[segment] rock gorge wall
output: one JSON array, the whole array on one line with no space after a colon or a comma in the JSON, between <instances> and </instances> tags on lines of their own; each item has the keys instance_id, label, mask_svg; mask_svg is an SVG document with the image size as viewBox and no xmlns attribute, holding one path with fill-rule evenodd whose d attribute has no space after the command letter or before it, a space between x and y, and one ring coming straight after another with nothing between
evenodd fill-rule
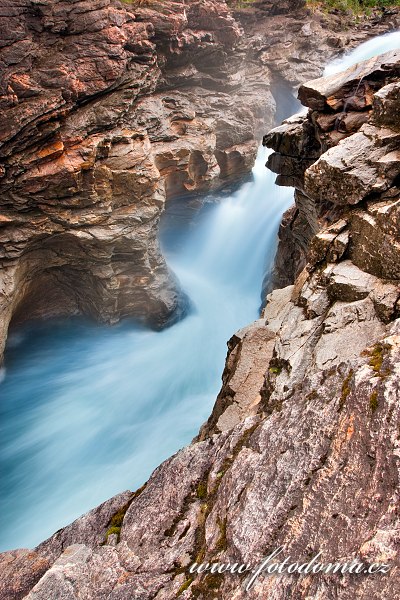
<instances>
[{"instance_id":1,"label":"rock gorge wall","mask_svg":"<svg viewBox=\"0 0 400 600\"><path fill-rule=\"evenodd\" d=\"M0 0L2 30L0 54L2 120L0 134L0 361L10 323L36 317L83 313L109 323L130 315L159 326L184 309L184 299L160 252L157 239L158 220L168 198L215 189L241 177L250 170L262 125L269 128L276 108L270 85L296 86L303 78L320 75L321 57L328 57L341 47L355 43L370 33L363 25L337 34L339 16L312 15L303 10L301 2L258 2L253 8L231 12L222 0L162 1L122 3L117 0ZM377 32L396 26L396 14L386 13L375 25Z\"/></svg>"},{"instance_id":2,"label":"rock gorge wall","mask_svg":"<svg viewBox=\"0 0 400 600\"><path fill-rule=\"evenodd\" d=\"M210 420L203 428L199 440L160 465L142 489L118 495L56 534L33 551L23 550L2 554L1 598L127 600L132 598L166 600L177 598L212 600L311 598L351 600L355 598L394 599L400 597L399 558L399 391L400 371L399 264L400 149L399 118L400 54L393 52L336 76L306 84L300 88L300 96L310 112L272 131L264 140L278 151L269 159L284 183L296 181L298 192L306 197L320 228L309 244L306 266L294 284L271 293L263 317L234 336L230 342L223 387ZM285 575L260 578L248 593L243 589L243 576L204 574L190 577L187 567L194 561L256 564L280 545L294 561L304 562L321 550L324 563L360 559L366 564L378 562L391 564L389 575L318 575L303 577ZM304 147L316 149L314 155L303 153Z\"/></svg>"},{"instance_id":3,"label":"rock gorge wall","mask_svg":"<svg viewBox=\"0 0 400 600\"><path fill-rule=\"evenodd\" d=\"M310 89L305 85L300 88L299 96L303 103L312 109L306 117L295 116L266 136L263 143L277 151L269 157L268 167L278 173L277 183L296 187L295 206L286 213L281 226L280 240L273 278L268 284L273 288L275 282L292 282L304 266L311 239L318 230L332 222L337 220L339 212L347 213L343 206L358 204L389 188L397 176L397 136L385 137L385 118L396 129L396 117L393 97L398 93L397 85L386 88L390 81L398 77L397 66L398 54L387 56L388 65L372 58L365 66L365 74L356 67L345 74L323 79L314 83ZM398 277L398 270L388 248L387 267L382 265L381 254L375 261L375 268L379 277ZM363 249L353 235L350 255L357 265L368 270L368 260ZM317 174L321 169L330 176L330 185L325 178L323 188ZM389 96L382 98L376 92L380 89ZM341 155L338 149L327 151L340 142ZM341 172L343 165L347 167L346 176ZM378 104L385 103L385 109ZM338 171L341 178L335 177Z\"/></svg>"}]
</instances>

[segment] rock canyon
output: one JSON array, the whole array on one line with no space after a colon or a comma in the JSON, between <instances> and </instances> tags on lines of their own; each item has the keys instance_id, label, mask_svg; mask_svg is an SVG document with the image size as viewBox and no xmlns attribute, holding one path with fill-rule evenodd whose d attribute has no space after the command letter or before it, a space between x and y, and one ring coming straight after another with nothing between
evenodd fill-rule
<instances>
[{"instance_id":1,"label":"rock canyon","mask_svg":"<svg viewBox=\"0 0 400 600\"><path fill-rule=\"evenodd\" d=\"M260 141L273 151L267 161L279 185L295 187L295 204L283 216L275 265L263 284L267 298L261 317L231 337L221 388L211 415L193 442L160 465L141 489L116 495L31 550L15 550L1 554L0 598L36 600L227 599L393 599L400 596L399 560L400 276L400 50L394 50L323 78L323 63L371 36L398 28L399 14L395 8L352 22L352 16L310 10L300 1L276 2L272 0L234 8L219 0L121 3L117 0L0 0L1 12L7 23L1 42L2 91L0 237L0 354L4 348L9 326L36 317L83 314L111 324L128 315L160 328L184 313L187 299L162 255L158 239L159 219L168 201L232 188L250 173ZM244 576L221 574L189 574L192 562L256 563L280 545L296 561L321 551L325 560L391 563L390 575L363 576L333 575L264 577L246 593ZM277 124L289 111L297 86L304 111Z\"/></svg>"}]
</instances>

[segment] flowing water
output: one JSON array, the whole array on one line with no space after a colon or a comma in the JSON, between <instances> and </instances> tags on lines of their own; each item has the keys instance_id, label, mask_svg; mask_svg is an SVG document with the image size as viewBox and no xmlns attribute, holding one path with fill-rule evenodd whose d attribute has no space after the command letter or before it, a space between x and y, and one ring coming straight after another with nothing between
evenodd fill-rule
<instances>
[{"instance_id":1,"label":"flowing water","mask_svg":"<svg viewBox=\"0 0 400 600\"><path fill-rule=\"evenodd\" d=\"M394 49L400 49L400 31L395 31L390 33L373 38L363 43L349 53L333 61L327 65L324 71L324 76L329 76L344 70L357 63L379 55Z\"/></svg>"},{"instance_id":2,"label":"flowing water","mask_svg":"<svg viewBox=\"0 0 400 600\"><path fill-rule=\"evenodd\" d=\"M163 243L165 256L192 302L193 310L184 320L159 333L127 322L113 328L98 326L80 319L58 320L29 326L10 336L6 357L6 375L0 386L0 548L31 547L84 512L117 492L139 487L160 462L191 440L209 414L219 388L226 352L226 342L237 329L258 317L261 284L265 265L272 260L276 249L276 235L282 212L292 203L292 191L274 185L275 176L264 168L265 152L260 149L253 172L253 180L244 184L232 196L207 201L189 227L180 228L171 208L164 223ZM396 33L364 44L333 67L338 70L366 57L400 45L400 34Z\"/></svg>"}]
</instances>

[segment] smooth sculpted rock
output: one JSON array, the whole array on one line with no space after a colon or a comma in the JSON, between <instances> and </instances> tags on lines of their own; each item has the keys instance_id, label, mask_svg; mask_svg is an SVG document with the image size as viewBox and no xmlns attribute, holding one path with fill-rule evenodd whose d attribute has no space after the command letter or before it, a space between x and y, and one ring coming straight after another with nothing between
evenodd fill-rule
<instances>
[{"instance_id":1,"label":"smooth sculpted rock","mask_svg":"<svg viewBox=\"0 0 400 600\"><path fill-rule=\"evenodd\" d=\"M157 241L159 218L168 200L232 185L250 172L263 130L272 127L276 106L270 83L278 76L286 94L306 76L317 76L321 70L320 52L329 57L337 50L328 40L335 35L342 46L355 41L332 30L337 29L335 17L326 26L317 15L309 18L309 28L303 29L303 13L285 14L292 9L299 10L302 3L261 3L249 11L257 21L257 27L250 26L241 10L233 16L230 7L218 0L123 2L116 0L75 1L71 0L0 0L3 36L0 45L1 106L3 117L0 127L0 359L9 327L29 318L84 314L111 324L129 315L158 327L184 314L186 303L178 284L165 263ZM319 41L308 33L310 28L319 35Z\"/></svg>"},{"instance_id":2,"label":"smooth sculpted rock","mask_svg":"<svg viewBox=\"0 0 400 600\"><path fill-rule=\"evenodd\" d=\"M235 139L221 136L217 143L212 124L221 116L218 110L210 120L204 117L209 111L208 100L194 89L203 82L202 61L207 63L207 76L214 87L231 89L231 78L222 65L242 33L225 4L208 0L189 3L155 3L152 8L109 0L82 2L55 0L40 2L1 0L4 33L0 50L2 85L1 105L4 117L0 126L1 185L0 218L0 361L10 321L16 323L29 318L83 313L110 324L130 315L159 327L185 311L185 300L160 251L157 236L159 219L166 200L175 196L219 186L225 176L234 178L249 170L256 147L254 140L254 116L247 119L245 136L242 129ZM191 87L187 94L155 93L157 87L165 88L168 74L178 82L178 70ZM237 104L225 117L233 131L242 114ZM192 80L183 72L190 68L192 52L198 55L196 75ZM209 55L213 54L214 73L222 72L217 85L211 73ZM216 157L217 146L226 169L221 168Z\"/></svg>"},{"instance_id":3,"label":"smooth sculpted rock","mask_svg":"<svg viewBox=\"0 0 400 600\"><path fill-rule=\"evenodd\" d=\"M221 0L153 0L145 1L93 0L85 3L72 0L0 0L3 36L0 45L0 103L3 117L0 127L0 362L9 327L26 319L81 314L112 324L129 315L158 328L185 314L186 300L160 252L157 236L160 216L168 200L230 187L250 172L262 132L272 127L282 94L285 99L303 79L321 75L321 55L329 58L340 47L350 46L370 34L361 27L355 36L339 31L337 15L306 14L301 2L262 2L237 12ZM375 27L381 32L392 26L395 16L384 17ZM279 91L278 105L271 89L271 81Z\"/></svg>"}]
</instances>

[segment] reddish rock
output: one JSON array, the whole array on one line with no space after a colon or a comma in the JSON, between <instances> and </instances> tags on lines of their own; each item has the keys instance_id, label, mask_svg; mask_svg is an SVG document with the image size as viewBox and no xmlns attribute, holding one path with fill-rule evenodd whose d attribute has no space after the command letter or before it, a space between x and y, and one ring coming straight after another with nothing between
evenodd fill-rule
<instances>
[{"instance_id":1,"label":"reddish rock","mask_svg":"<svg viewBox=\"0 0 400 600\"><path fill-rule=\"evenodd\" d=\"M9 552L0 554L0 567L1 571L0 582L0 598L10 600L19 600L25 597L27 594L49 568L51 563L46 558L36 551L28 550L16 550Z\"/></svg>"}]
</instances>

